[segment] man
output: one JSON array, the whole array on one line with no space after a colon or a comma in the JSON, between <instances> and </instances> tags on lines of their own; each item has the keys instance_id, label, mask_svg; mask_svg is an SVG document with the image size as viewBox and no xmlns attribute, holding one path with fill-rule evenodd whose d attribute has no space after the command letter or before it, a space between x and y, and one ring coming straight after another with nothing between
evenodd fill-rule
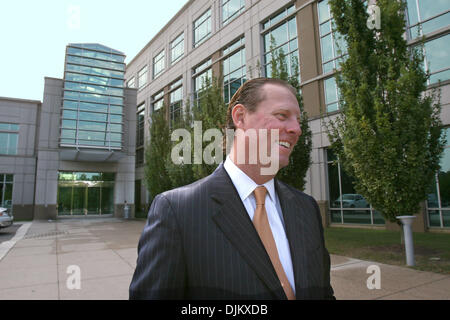
<instances>
[{"instance_id":1,"label":"man","mask_svg":"<svg viewBox=\"0 0 450 320\"><path fill-rule=\"evenodd\" d=\"M300 112L294 89L282 80L259 78L245 82L230 101L227 117L227 128L238 129L230 153L224 163L219 165L213 174L190 185L162 193L155 198L150 209L147 222L139 242L137 266L130 287L130 299L334 299L330 281L330 262L329 255L324 245L323 230L318 206L313 198L275 179L276 170L271 174L262 174L263 169L271 165L259 160L255 162L250 161L253 152L260 152L262 141L270 146L270 156L282 167L289 163L289 156L301 133L299 124ZM257 148L252 145L247 132L256 132Z\"/></svg>"}]
</instances>

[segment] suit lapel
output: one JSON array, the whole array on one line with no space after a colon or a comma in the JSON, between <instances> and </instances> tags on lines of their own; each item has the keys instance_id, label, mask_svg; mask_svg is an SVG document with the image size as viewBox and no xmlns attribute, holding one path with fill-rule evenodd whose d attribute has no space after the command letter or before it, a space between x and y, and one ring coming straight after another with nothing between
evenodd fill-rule
<instances>
[{"instance_id":1,"label":"suit lapel","mask_svg":"<svg viewBox=\"0 0 450 320\"><path fill-rule=\"evenodd\" d=\"M212 218L217 225L249 265L255 272L260 279L268 288L273 293L277 299L286 299L286 297L267 253L265 249L231 180L221 164L214 174L211 197L217 205L215 212Z\"/></svg>"},{"instance_id":2,"label":"suit lapel","mask_svg":"<svg viewBox=\"0 0 450 320\"><path fill-rule=\"evenodd\" d=\"M305 207L290 189L275 179L275 185L282 209L286 234L289 243L296 287L296 298L301 300L304 290L301 289L307 287L308 279L303 275L307 274L307 252L311 245L311 239L306 236L311 232L307 230L309 224L306 220Z\"/></svg>"},{"instance_id":3,"label":"suit lapel","mask_svg":"<svg viewBox=\"0 0 450 320\"><path fill-rule=\"evenodd\" d=\"M312 221L308 218L312 215L305 211L312 206L306 203L292 192L288 187L276 179L275 184L283 213L284 223L291 253L292 264L294 271L296 298L298 299L307 298L305 289L311 279L307 278L314 275L316 270L308 270L308 255L316 248L319 243L314 239L318 239L314 234L316 227Z\"/></svg>"}]
</instances>

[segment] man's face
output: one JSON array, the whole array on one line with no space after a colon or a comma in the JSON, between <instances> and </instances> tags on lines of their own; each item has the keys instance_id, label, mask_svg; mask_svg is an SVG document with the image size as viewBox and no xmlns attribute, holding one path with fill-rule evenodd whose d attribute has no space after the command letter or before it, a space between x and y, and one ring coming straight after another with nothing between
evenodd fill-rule
<instances>
[{"instance_id":1,"label":"man's face","mask_svg":"<svg viewBox=\"0 0 450 320\"><path fill-rule=\"evenodd\" d=\"M289 157L301 134L300 122L300 109L296 98L289 89L277 84L266 84L260 89L264 95L264 100L261 101L253 112L246 111L244 117L243 130L254 129L268 129L267 141L267 145L270 145L270 129L278 129L279 135L279 139L274 147L277 147L279 152L279 168L289 165Z\"/></svg>"}]
</instances>

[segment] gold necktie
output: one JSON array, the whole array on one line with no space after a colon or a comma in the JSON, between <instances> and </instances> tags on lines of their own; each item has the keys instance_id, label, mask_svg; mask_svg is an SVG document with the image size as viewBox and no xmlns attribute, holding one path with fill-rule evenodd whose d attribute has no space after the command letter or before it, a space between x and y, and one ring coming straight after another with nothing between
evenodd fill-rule
<instances>
[{"instance_id":1,"label":"gold necktie","mask_svg":"<svg viewBox=\"0 0 450 320\"><path fill-rule=\"evenodd\" d=\"M283 267L279 258L278 252L269 223L265 206L265 199L267 190L264 186L255 187L254 193L256 201L256 207L253 219L253 223L268 254L286 295L289 300L295 300L295 296L286 275Z\"/></svg>"}]
</instances>

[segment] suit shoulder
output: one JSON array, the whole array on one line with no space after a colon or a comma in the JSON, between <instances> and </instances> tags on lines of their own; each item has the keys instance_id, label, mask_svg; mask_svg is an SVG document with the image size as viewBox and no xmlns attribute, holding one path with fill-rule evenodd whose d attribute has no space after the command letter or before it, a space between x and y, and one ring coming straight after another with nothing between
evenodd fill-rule
<instances>
[{"instance_id":1,"label":"suit shoulder","mask_svg":"<svg viewBox=\"0 0 450 320\"><path fill-rule=\"evenodd\" d=\"M206 192L208 189L207 185L210 183L210 176L206 176L208 177L203 178L188 185L183 186L170 190L164 192L159 194L170 201L176 199L178 201L182 199L192 199L201 194Z\"/></svg>"},{"instance_id":2,"label":"suit shoulder","mask_svg":"<svg viewBox=\"0 0 450 320\"><path fill-rule=\"evenodd\" d=\"M316 203L317 203L315 199L311 196L295 188L288 184L283 182L280 180L278 180L278 184L279 183L290 190L293 193L297 196L304 200L309 201Z\"/></svg>"}]
</instances>

